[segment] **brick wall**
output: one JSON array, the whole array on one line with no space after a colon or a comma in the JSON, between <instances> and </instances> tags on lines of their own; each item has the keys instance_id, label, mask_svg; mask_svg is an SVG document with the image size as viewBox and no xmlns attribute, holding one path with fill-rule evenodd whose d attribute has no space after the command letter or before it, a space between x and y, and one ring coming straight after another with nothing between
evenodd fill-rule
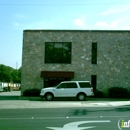
<instances>
[{"instance_id":1,"label":"brick wall","mask_svg":"<svg viewBox=\"0 0 130 130\"><path fill-rule=\"evenodd\" d=\"M43 88L43 80L40 76L41 71L74 71L75 75L74 80L91 80L91 75L97 75L97 88L105 92L109 87L117 86L122 87L130 87L130 31L104 31L72 30L25 30L23 36L23 44L22 67L22 85L21 83L22 92L28 88ZM45 42L72 42L72 64L45 64L44 62L45 46ZM97 64L91 64L91 56L92 42L97 42Z\"/></svg>"}]
</instances>

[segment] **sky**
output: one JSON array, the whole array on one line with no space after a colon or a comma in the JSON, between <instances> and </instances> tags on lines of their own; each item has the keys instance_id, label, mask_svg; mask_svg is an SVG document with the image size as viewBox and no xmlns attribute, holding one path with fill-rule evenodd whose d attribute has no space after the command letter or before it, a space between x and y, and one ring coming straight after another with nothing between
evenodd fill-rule
<instances>
[{"instance_id":1,"label":"sky","mask_svg":"<svg viewBox=\"0 0 130 130\"><path fill-rule=\"evenodd\" d=\"M37 29L41 30L53 29L86 30L130 30L130 0L0 0L0 64L3 64L7 66L13 67L15 69L19 69L22 65L22 52L23 30L30 30Z\"/></svg>"}]
</instances>

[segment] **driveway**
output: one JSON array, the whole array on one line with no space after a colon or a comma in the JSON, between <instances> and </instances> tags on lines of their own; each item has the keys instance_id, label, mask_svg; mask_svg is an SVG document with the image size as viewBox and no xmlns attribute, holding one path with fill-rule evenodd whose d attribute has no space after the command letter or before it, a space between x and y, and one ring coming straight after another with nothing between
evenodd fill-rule
<instances>
[{"instance_id":1,"label":"driveway","mask_svg":"<svg viewBox=\"0 0 130 130\"><path fill-rule=\"evenodd\" d=\"M11 91L9 92L0 92L0 96L21 96L21 91Z\"/></svg>"}]
</instances>

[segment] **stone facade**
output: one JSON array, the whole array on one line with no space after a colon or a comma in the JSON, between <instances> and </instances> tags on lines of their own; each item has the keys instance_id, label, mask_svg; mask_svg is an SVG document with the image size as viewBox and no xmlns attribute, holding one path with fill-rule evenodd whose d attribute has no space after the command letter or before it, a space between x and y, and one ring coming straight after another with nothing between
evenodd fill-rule
<instances>
[{"instance_id":1,"label":"stone facade","mask_svg":"<svg viewBox=\"0 0 130 130\"><path fill-rule=\"evenodd\" d=\"M22 67L22 82L21 86L22 92L26 89L31 88L38 88L40 89L44 87L44 78L41 78L40 75L41 71L74 71L74 78L71 80L87 80L91 81L91 75L97 75L97 89L105 91L110 87L116 86L121 87L130 87L130 31L101 31L77 30L24 30L23 37L23 44ZM44 63L45 49L45 42L72 42L72 46L71 59L72 60L71 64L48 64ZM91 64L92 46L93 41L97 43L97 64Z\"/></svg>"}]
</instances>

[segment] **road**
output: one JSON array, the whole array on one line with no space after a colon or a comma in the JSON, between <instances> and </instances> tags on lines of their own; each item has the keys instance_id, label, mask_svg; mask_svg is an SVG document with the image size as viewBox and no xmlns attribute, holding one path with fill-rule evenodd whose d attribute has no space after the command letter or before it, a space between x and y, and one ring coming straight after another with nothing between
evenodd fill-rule
<instances>
[{"instance_id":1,"label":"road","mask_svg":"<svg viewBox=\"0 0 130 130\"><path fill-rule=\"evenodd\" d=\"M12 92L7 96L8 93L1 93L0 96L0 130L89 130L87 129L96 130L119 130L118 125L119 123L120 130L125 130L130 129L130 101L128 100L124 101L118 100L112 100L114 101L108 100L94 100L94 99L86 101L68 101L70 100L64 101L53 101L51 102L32 99L25 100L21 99L19 99L17 94L15 95L10 95L15 93L17 92ZM127 128L124 128L125 124L123 127L124 122L127 123Z\"/></svg>"},{"instance_id":2,"label":"road","mask_svg":"<svg viewBox=\"0 0 130 130\"><path fill-rule=\"evenodd\" d=\"M0 130L85 130L89 128L87 127L93 127L90 129L95 130L118 130L118 125L117 127L118 122L120 119L124 119L126 121L130 120L130 108L129 106L125 106L123 107L89 107L83 108L79 107L67 108L44 108L18 109L0 109Z\"/></svg>"}]
</instances>

